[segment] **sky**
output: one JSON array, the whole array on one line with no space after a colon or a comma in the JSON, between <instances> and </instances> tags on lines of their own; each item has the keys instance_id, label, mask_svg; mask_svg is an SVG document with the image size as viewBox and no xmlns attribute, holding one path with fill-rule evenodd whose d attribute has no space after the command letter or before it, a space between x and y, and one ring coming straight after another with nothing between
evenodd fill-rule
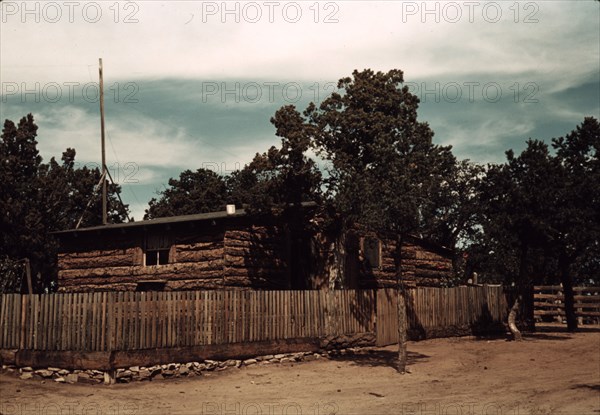
<instances>
[{"instance_id":1,"label":"sky","mask_svg":"<svg viewBox=\"0 0 600 415\"><path fill-rule=\"evenodd\" d=\"M225 1L98 1L5 1L0 1L0 118L16 121L31 112L38 125L38 148L45 161L60 156L67 147L75 148L79 165L97 166L101 165L98 66L102 57L104 75L107 164L136 220L142 219L147 202L185 169L209 168L224 175L245 165L254 155L280 143L270 119L279 107L292 104L302 111L311 101L319 103L336 89L337 80L367 67L375 71L403 70L406 85L420 98L419 119L430 123L436 144L451 145L456 156L481 163L502 162L506 150L522 151L528 138L541 139L564 136L589 116L600 117L600 2L594 1L297 1Z\"/></svg>"}]
</instances>

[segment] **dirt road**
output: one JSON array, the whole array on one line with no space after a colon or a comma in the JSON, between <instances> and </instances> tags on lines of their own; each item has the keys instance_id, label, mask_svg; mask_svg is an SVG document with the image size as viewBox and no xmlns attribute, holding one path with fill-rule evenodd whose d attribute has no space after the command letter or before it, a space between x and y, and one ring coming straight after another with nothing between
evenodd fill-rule
<instances>
[{"instance_id":1,"label":"dirt road","mask_svg":"<svg viewBox=\"0 0 600 415\"><path fill-rule=\"evenodd\" d=\"M224 415L253 414L416 414L420 415L465 414L591 414L600 415L600 328L594 326L576 334L569 334L553 327L527 336L522 343L508 342L502 339L453 338L409 343L410 374L398 375L393 366L396 350L392 347L373 350L364 354L303 363L259 366L229 370L200 377L113 385L68 385L29 380L25 381L5 375L0 376L0 411L3 415L16 414L196 414Z\"/></svg>"}]
</instances>

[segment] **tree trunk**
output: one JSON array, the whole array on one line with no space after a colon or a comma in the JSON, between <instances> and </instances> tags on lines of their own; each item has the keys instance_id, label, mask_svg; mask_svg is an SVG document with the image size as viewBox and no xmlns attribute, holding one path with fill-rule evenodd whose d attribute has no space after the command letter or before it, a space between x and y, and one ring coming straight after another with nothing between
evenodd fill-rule
<instances>
[{"instance_id":1,"label":"tree trunk","mask_svg":"<svg viewBox=\"0 0 600 415\"><path fill-rule=\"evenodd\" d=\"M407 357L407 331L406 298L404 285L402 277L402 262L401 258L402 238L400 235L396 242L396 271L397 293L398 332L398 356L397 371L401 374L406 373Z\"/></svg>"},{"instance_id":2,"label":"tree trunk","mask_svg":"<svg viewBox=\"0 0 600 415\"><path fill-rule=\"evenodd\" d=\"M527 257L529 248L527 243L523 243L521 249L521 253L519 261L519 272L516 287L515 299L508 316L508 326L515 341L522 341L522 336L517 326L516 322L517 316L522 299L523 291L524 291L523 287L526 287L528 283L527 272Z\"/></svg>"},{"instance_id":3,"label":"tree trunk","mask_svg":"<svg viewBox=\"0 0 600 415\"><path fill-rule=\"evenodd\" d=\"M574 294L572 282L569 271L570 266L566 258L561 255L560 262L561 283L563 287L565 311L567 323L567 329L570 333L576 331L578 327L574 304Z\"/></svg>"},{"instance_id":4,"label":"tree trunk","mask_svg":"<svg viewBox=\"0 0 600 415\"><path fill-rule=\"evenodd\" d=\"M521 341L522 337L521 333L518 328L516 322L516 318L521 300L521 294L517 292L517 295L509 313L508 318L508 325L514 340L517 341Z\"/></svg>"},{"instance_id":5,"label":"tree trunk","mask_svg":"<svg viewBox=\"0 0 600 415\"><path fill-rule=\"evenodd\" d=\"M345 232L343 232L338 235L330 242L328 259L326 267L326 272L328 276L328 288L331 290L344 288L344 279L345 271L344 267L345 263Z\"/></svg>"}]
</instances>

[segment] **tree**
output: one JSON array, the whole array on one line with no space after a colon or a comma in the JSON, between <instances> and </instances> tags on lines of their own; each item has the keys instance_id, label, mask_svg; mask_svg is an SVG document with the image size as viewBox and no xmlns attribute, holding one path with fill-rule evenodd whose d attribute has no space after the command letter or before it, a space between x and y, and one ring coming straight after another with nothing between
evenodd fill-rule
<instances>
[{"instance_id":1,"label":"tree","mask_svg":"<svg viewBox=\"0 0 600 415\"><path fill-rule=\"evenodd\" d=\"M89 200L97 202L85 213L82 223L85 226L101 225L100 197L94 193L94 187L99 181L101 175L99 169L75 169L75 149L68 149L63 153L62 164L57 163L53 157L48 164L43 163L37 147L37 126L31 113L19 121L18 126L9 120L5 121L0 143L0 210L2 211L0 248L1 266L12 271L1 275L2 281L0 288L12 291L24 289L20 274L15 267L23 262L25 258L30 260L35 291L55 290L57 273L56 264L57 244L51 232L75 227ZM121 187L117 185L110 185L109 190L109 217L116 222L124 220L129 210L116 199Z\"/></svg>"},{"instance_id":2,"label":"tree","mask_svg":"<svg viewBox=\"0 0 600 415\"><path fill-rule=\"evenodd\" d=\"M600 128L597 120L587 117L582 124L565 137L553 139L552 144L557 154L551 154L547 144L537 140L528 140L526 149L517 157L511 149L507 153L507 163L490 166L480 189L480 221L482 228L479 243L482 248L480 257L486 257L482 264L485 271L504 277L504 283L516 285L520 295L516 298L521 301L525 288L537 281L532 275L548 275L546 280L551 283L558 279L562 284L565 297L565 310L568 330L576 330L577 324L574 307L573 284L574 276L584 277L598 266L597 255L600 237L600 170L599 166Z\"/></svg>"},{"instance_id":3,"label":"tree","mask_svg":"<svg viewBox=\"0 0 600 415\"><path fill-rule=\"evenodd\" d=\"M550 229L547 221L552 215L555 208L556 188L561 179L560 166L550 153L547 144L541 141L529 139L527 143L527 148L517 157L512 150L506 151L507 159L506 164L490 166L486 176L482 183L480 196L482 225L488 249L495 254L501 253L503 257L504 269L499 271L505 275L505 283L517 286L516 300L512 307L509 322L509 326L516 340L520 340L520 333L516 327L514 319L516 312L523 300L526 289L532 282L531 273L533 252L537 249L543 249L548 241Z\"/></svg>"},{"instance_id":4,"label":"tree","mask_svg":"<svg viewBox=\"0 0 600 415\"><path fill-rule=\"evenodd\" d=\"M201 168L193 172L190 170L186 170L181 173L178 180L172 178L168 181L170 187L159 193L160 197L158 200L154 198L150 200L148 209L146 209L144 219L211 212L224 209L228 197L225 179L221 176L213 171L208 169Z\"/></svg>"},{"instance_id":5,"label":"tree","mask_svg":"<svg viewBox=\"0 0 600 415\"><path fill-rule=\"evenodd\" d=\"M334 93L318 107L311 103L305 112L307 120L300 131L312 135L314 146L318 154L332 163L326 181L328 203L341 236L356 223L381 235L396 235L396 270L398 290L399 338L399 352L398 371L404 374L406 363L406 333L407 329L404 285L402 279L402 244L404 236L420 229L422 222L422 212L431 208L432 197L456 161L449 147L442 147L432 144L433 133L427 124L417 120L418 98L410 93L404 84L403 71L393 70L386 73L365 70L361 72L354 71L351 77L343 78L338 83L338 88L344 93Z\"/></svg>"},{"instance_id":6,"label":"tree","mask_svg":"<svg viewBox=\"0 0 600 415\"><path fill-rule=\"evenodd\" d=\"M565 310L568 330L573 331L577 329L577 320L575 315L572 273L578 273L572 266L580 259L593 266L598 263L598 257L593 254L598 252L600 237L600 125L597 119L588 116L575 130L565 136L553 139L552 144L556 151L556 157L561 169L561 178L556 189L555 206L548 223L550 229L549 240L550 247L558 257L558 268L565 296Z\"/></svg>"},{"instance_id":7,"label":"tree","mask_svg":"<svg viewBox=\"0 0 600 415\"><path fill-rule=\"evenodd\" d=\"M484 176L485 168L481 165L472 162L468 160L462 160L449 167L444 179L436 182L436 187L429 197L430 203L421 213L422 219L422 225L421 234L425 239L450 248L454 251L453 264L456 280L460 281L469 274L468 269L463 269L466 261L463 257L467 247L474 242L478 233L478 214L479 210L478 193L479 184Z\"/></svg>"}]
</instances>

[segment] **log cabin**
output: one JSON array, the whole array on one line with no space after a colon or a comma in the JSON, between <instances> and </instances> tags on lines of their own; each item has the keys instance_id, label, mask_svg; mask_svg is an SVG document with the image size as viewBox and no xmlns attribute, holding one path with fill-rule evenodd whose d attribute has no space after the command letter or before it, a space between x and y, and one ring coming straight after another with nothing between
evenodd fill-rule
<instances>
[{"instance_id":1,"label":"log cabin","mask_svg":"<svg viewBox=\"0 0 600 415\"><path fill-rule=\"evenodd\" d=\"M68 230L54 233L59 240L58 269L58 292L211 290L218 289L321 289L332 286L324 271L325 260L332 254L330 245L317 242L323 237L306 232L301 238L291 236L290 232L273 218L257 220L240 209L233 212L224 211L172 217ZM396 283L395 264L395 242L353 230L345 237L344 277L334 285L339 288L373 288L394 287ZM448 249L428 243L415 237L405 239L402 249L402 278L408 286L443 286L452 275L452 252Z\"/></svg>"}]
</instances>

